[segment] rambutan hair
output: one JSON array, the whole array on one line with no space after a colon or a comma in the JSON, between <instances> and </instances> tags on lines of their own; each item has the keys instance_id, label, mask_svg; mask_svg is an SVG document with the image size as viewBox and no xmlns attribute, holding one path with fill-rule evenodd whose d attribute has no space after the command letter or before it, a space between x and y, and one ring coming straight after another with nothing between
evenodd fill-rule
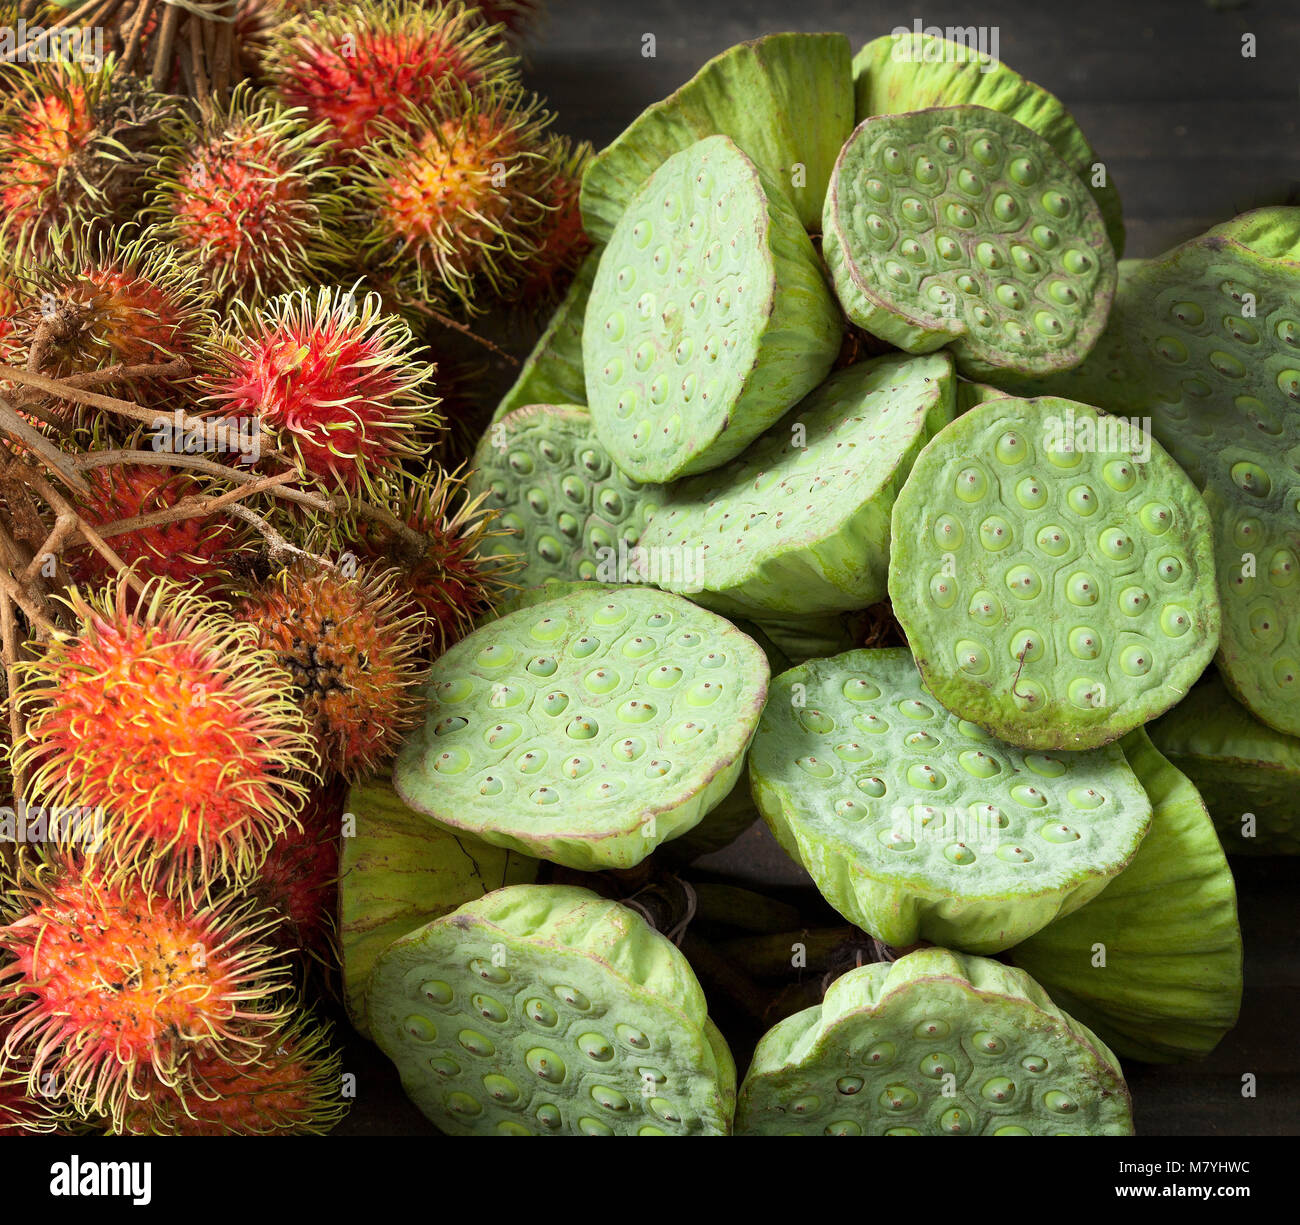
<instances>
[{"instance_id":1,"label":"rambutan hair","mask_svg":"<svg viewBox=\"0 0 1300 1225\"><path fill-rule=\"evenodd\" d=\"M585 142L575 146L567 136L555 135L548 140L546 164L550 167L550 176L539 190L539 199L547 208L547 214L541 222L534 252L526 259L517 296L520 303L534 309L551 305L564 295L592 244L583 227L579 198L583 174L592 154L591 145Z\"/></svg>"},{"instance_id":2,"label":"rambutan hair","mask_svg":"<svg viewBox=\"0 0 1300 1225\"><path fill-rule=\"evenodd\" d=\"M501 37L502 29L485 23L480 13L457 0L377 0L365 4L353 3L302 14L283 23L273 34L265 62L268 75L279 96L289 105L303 108L313 121L325 122L341 156L352 160L365 145L383 137L383 117L409 130L408 104L428 105L448 82L456 82L473 91L486 83L516 77L518 64Z\"/></svg>"},{"instance_id":3,"label":"rambutan hair","mask_svg":"<svg viewBox=\"0 0 1300 1225\"><path fill-rule=\"evenodd\" d=\"M326 123L311 123L302 109L287 107L242 81L227 100L211 99L195 112L165 125L162 153L148 180L146 216L150 234L162 239L198 268L222 304L238 299L252 306L330 273L346 262L348 252L341 238L344 208Z\"/></svg>"},{"instance_id":4,"label":"rambutan hair","mask_svg":"<svg viewBox=\"0 0 1300 1225\"><path fill-rule=\"evenodd\" d=\"M111 878L87 858L57 857L24 865L17 887L21 912L0 929L0 1004L13 1012L0 1052L0 1067L22 1067L29 1096L50 1085L78 1112L122 1120L144 1071L170 1088L183 1085L189 1063L219 1053L234 1064L255 1060L289 1011L277 998L287 987L287 964L262 938L271 920L234 897L185 901L156 890L134 876Z\"/></svg>"},{"instance_id":5,"label":"rambutan hair","mask_svg":"<svg viewBox=\"0 0 1300 1225\"><path fill-rule=\"evenodd\" d=\"M254 631L197 594L162 578L148 581L137 599L125 575L88 597L74 588L65 600L76 622L71 630L57 630L38 657L22 663L18 703L26 722L25 739L14 754L34 802L80 812L79 822L64 822L59 831L112 873L139 872L145 880L186 892L204 888L214 877L247 881L294 816L306 790L300 776L312 772L315 756L287 674L271 654L259 648Z\"/></svg>"},{"instance_id":6,"label":"rambutan hair","mask_svg":"<svg viewBox=\"0 0 1300 1225\"><path fill-rule=\"evenodd\" d=\"M230 416L255 416L278 450L295 453L306 475L349 492L372 487L374 476L394 470L404 459L421 456L429 449L425 434L441 425L432 391L433 366L422 359L421 347L403 319L383 312L379 294L321 287L313 293L304 289L274 299L259 311L236 307L207 385L207 402L213 411Z\"/></svg>"}]
</instances>

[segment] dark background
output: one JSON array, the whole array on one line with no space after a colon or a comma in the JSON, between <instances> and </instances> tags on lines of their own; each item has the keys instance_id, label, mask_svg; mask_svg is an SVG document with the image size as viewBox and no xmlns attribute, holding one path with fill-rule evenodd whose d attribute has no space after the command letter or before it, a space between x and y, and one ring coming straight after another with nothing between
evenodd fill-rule
<instances>
[{"instance_id":1,"label":"dark background","mask_svg":"<svg viewBox=\"0 0 1300 1225\"><path fill-rule=\"evenodd\" d=\"M1269 203L1300 203L1300 1L1086 0L1082 3L884 3L879 0L751 0L747 3L710 3L705 0L554 0L528 47L528 81L558 112L557 128L602 148L644 108L680 86L708 59L738 41L781 30L844 30L854 48L920 16L925 26L998 25L1001 60L1064 100L1106 165L1122 196L1130 256L1149 257L1249 208ZM1300 859L1237 859L1236 871L1246 956L1246 989L1240 1024L1206 1061L1192 1065L1125 1065L1140 1136L1288 1136L1300 1132L1300 1062L1295 1057L1295 1028L1300 1011ZM377 1049L351 1034L345 1068L357 1075L357 1106L335 1135L437 1134L402 1094L391 1065ZM816 904L807 876L784 855L761 827L699 865ZM1241 1097L1244 1074L1257 1077L1257 1098ZM642 35L655 34L656 58L642 58ZM1242 56L1242 35L1256 34L1256 58Z\"/></svg>"}]
</instances>

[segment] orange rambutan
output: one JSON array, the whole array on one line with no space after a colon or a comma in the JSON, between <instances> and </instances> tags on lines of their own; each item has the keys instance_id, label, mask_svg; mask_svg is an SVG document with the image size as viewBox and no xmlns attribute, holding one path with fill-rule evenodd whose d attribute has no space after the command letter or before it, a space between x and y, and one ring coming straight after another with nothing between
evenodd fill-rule
<instances>
[{"instance_id":1,"label":"orange rambutan","mask_svg":"<svg viewBox=\"0 0 1300 1225\"><path fill-rule=\"evenodd\" d=\"M541 223L535 251L526 261L518 294L519 301L530 306L547 305L560 300L592 245L583 228L579 199L583 173L593 151L587 142L574 147L566 136L551 137L547 163L553 167L553 173L539 193L539 199L549 210Z\"/></svg>"},{"instance_id":2,"label":"orange rambutan","mask_svg":"<svg viewBox=\"0 0 1300 1225\"><path fill-rule=\"evenodd\" d=\"M329 165L331 148L325 124L308 122L304 110L284 106L242 82L225 103L215 100L165 126L165 146L149 179L146 216L151 222L149 233L163 239L197 267L220 301L227 304L237 298L252 306L339 267L347 256L339 238L344 208L335 171Z\"/></svg>"},{"instance_id":3,"label":"orange rambutan","mask_svg":"<svg viewBox=\"0 0 1300 1225\"><path fill-rule=\"evenodd\" d=\"M397 588L393 571L370 574L356 567L329 568L299 562L284 569L253 591L236 614L255 628L259 646L273 653L291 676L304 717L312 729L325 777L340 775L351 780L374 769L396 753L406 731L414 725L420 709L418 689L424 670L418 663L423 615Z\"/></svg>"},{"instance_id":4,"label":"orange rambutan","mask_svg":"<svg viewBox=\"0 0 1300 1225\"><path fill-rule=\"evenodd\" d=\"M407 104L429 105L450 82L474 89L489 80L502 80L517 74L517 62L500 38L501 28L485 25L479 13L457 1L426 3L416 0L379 0L375 3L345 5L292 18L277 29L266 57L267 72L279 96L289 105L303 108L313 121L324 121L340 152L351 161L360 149L383 135L378 121L384 117L409 130Z\"/></svg>"},{"instance_id":5,"label":"orange rambutan","mask_svg":"<svg viewBox=\"0 0 1300 1225\"><path fill-rule=\"evenodd\" d=\"M18 882L19 913L0 929L0 1001L13 1012L0 1052L0 1067L23 1067L28 1096L36 1097L49 1084L79 1113L121 1118L130 1101L138 1075L147 1072L166 1086L181 1085L188 1062L219 1052L235 1064L257 1058L265 1040L285 1018L286 1008L273 1002L286 987L284 960L261 940L270 921L233 899L187 903L152 889L134 876L111 878L91 860L67 858L27 865Z\"/></svg>"},{"instance_id":6,"label":"orange rambutan","mask_svg":"<svg viewBox=\"0 0 1300 1225\"><path fill-rule=\"evenodd\" d=\"M290 775L310 771L314 755L287 675L270 654L259 648L256 633L196 594L163 579L149 580L138 600L124 577L89 598L73 588L67 600L76 624L53 635L38 658L25 662L18 700L26 722L26 739L14 756L26 774L31 801L85 814L74 834L90 823L100 832L86 842L86 851L113 871L139 870L145 879L187 891L216 877L247 881L294 816L306 787Z\"/></svg>"},{"instance_id":7,"label":"orange rambutan","mask_svg":"<svg viewBox=\"0 0 1300 1225\"><path fill-rule=\"evenodd\" d=\"M271 435L278 450L295 452L306 474L349 492L370 486L373 475L394 469L403 458L423 455L428 445L419 435L440 425L429 387L434 367L419 359L420 348L405 321L382 312L379 295L369 292L358 302L355 291L320 289L314 296L305 289L273 300L261 311L237 310L208 385L208 401L217 413L257 418L261 429Z\"/></svg>"}]
</instances>

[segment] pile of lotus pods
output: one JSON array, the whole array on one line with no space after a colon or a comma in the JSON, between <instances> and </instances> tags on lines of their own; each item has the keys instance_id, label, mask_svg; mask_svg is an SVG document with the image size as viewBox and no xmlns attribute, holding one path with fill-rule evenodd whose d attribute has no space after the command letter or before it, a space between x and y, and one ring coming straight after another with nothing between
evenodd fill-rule
<instances>
[{"instance_id":1,"label":"pile of lotus pods","mask_svg":"<svg viewBox=\"0 0 1300 1225\"><path fill-rule=\"evenodd\" d=\"M359 836L344 841L341 927L352 1020L395 1062L406 1092L437 1127L452 1134L1126 1134L1134 1127L1120 1060L1167 1062L1203 1058L1236 1023L1243 959L1234 882L1225 854L1296 854L1300 754L1300 208L1265 208L1224 223L1159 258L1124 261L1120 201L1103 163L1058 99L994 59L923 34L889 35L853 52L841 34L778 34L731 48L639 118L589 165L580 200L593 251L479 443L472 481L508 531L496 545L524 557L519 594L433 664L426 717L386 777L353 789ZM843 924L818 933L787 902L692 877L691 860L728 844L760 818ZM714 1023L709 1009L761 1021L756 1042Z\"/></svg>"}]
</instances>

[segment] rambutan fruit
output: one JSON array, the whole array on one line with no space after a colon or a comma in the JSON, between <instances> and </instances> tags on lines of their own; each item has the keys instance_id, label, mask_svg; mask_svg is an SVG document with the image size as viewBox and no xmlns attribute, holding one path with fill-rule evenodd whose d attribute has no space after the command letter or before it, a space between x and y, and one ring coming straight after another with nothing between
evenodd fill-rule
<instances>
[{"instance_id":1,"label":"rambutan fruit","mask_svg":"<svg viewBox=\"0 0 1300 1225\"><path fill-rule=\"evenodd\" d=\"M91 224L109 230L126 217L138 198L140 176L154 162L154 149L163 121L176 113L177 100L159 94L135 77L116 73L111 58L98 70L59 60L0 68L11 90L0 108L0 164L6 168L0 183L0 245L17 260L48 253L50 237L58 230L80 230Z\"/></svg>"},{"instance_id":2,"label":"rambutan fruit","mask_svg":"<svg viewBox=\"0 0 1300 1225\"><path fill-rule=\"evenodd\" d=\"M10 315L9 362L58 379L119 366L166 368L156 379L144 373L127 382L99 383L93 390L125 397L145 406L171 406L189 394L194 371L202 366L216 326L211 294L194 270L182 264L168 248L150 240L84 229L80 232L48 236L48 253L16 274L18 306ZM62 401L48 405L60 420L87 420L96 411ZM180 372L171 368L177 358L186 364Z\"/></svg>"},{"instance_id":3,"label":"rambutan fruit","mask_svg":"<svg viewBox=\"0 0 1300 1225\"><path fill-rule=\"evenodd\" d=\"M325 776L353 779L376 768L393 755L420 712L418 689L424 670L418 663L423 615L397 588L393 571L370 574L358 567L349 577L343 570L297 563L280 571L253 591L236 613L256 629L259 646L272 652L292 677L300 707L313 733Z\"/></svg>"},{"instance_id":4,"label":"rambutan fruit","mask_svg":"<svg viewBox=\"0 0 1300 1225\"><path fill-rule=\"evenodd\" d=\"M443 90L434 106L409 109L401 125L380 119L381 139L366 148L356 182L361 207L362 253L375 272L416 297L456 304L469 313L480 313L516 288L537 248L537 237L550 211L542 197L554 174L552 160L557 152L544 133L552 117L533 96L508 83L472 93L464 88Z\"/></svg>"},{"instance_id":5,"label":"rambutan fruit","mask_svg":"<svg viewBox=\"0 0 1300 1225\"><path fill-rule=\"evenodd\" d=\"M202 593L212 595L230 578L230 562L250 541L250 531L242 524L218 513L121 531L117 524L177 509L184 499L213 493L211 482L200 481L193 473L149 465L117 463L91 469L85 476L91 492L76 497L76 508L83 518L101 533L121 559L143 577L169 577L181 585L194 584ZM64 558L76 583L95 588L110 580L116 571L98 552L82 542L65 551Z\"/></svg>"},{"instance_id":6,"label":"rambutan fruit","mask_svg":"<svg viewBox=\"0 0 1300 1225\"><path fill-rule=\"evenodd\" d=\"M410 595L425 616L422 632L422 652L434 659L472 628L512 586L508 577L519 561L508 555L491 555L484 552L485 542L508 533L494 528L495 512L483 508L483 497L469 498L462 473L440 473L433 482L408 483L391 497L388 508L396 518L425 538L423 548L417 552L382 523L352 515L345 519L343 531L360 557L372 565L397 567L399 588Z\"/></svg>"},{"instance_id":7,"label":"rambutan fruit","mask_svg":"<svg viewBox=\"0 0 1300 1225\"><path fill-rule=\"evenodd\" d=\"M373 475L394 469L403 458L422 455L428 447L419 435L440 425L429 389L434 367L419 359L419 347L406 322L381 312L379 295L321 288L314 296L306 289L274 299L259 311L236 309L215 370L208 381L208 401L215 411L230 416L254 416L279 450L295 452L306 474L349 492L370 487Z\"/></svg>"},{"instance_id":8,"label":"rambutan fruit","mask_svg":"<svg viewBox=\"0 0 1300 1225\"><path fill-rule=\"evenodd\" d=\"M517 75L517 63L500 37L500 29L484 24L480 15L457 0L427 4L417 0L378 0L374 3L342 5L286 21L275 33L266 60L268 75L280 97L289 105L303 108L313 121L324 121L344 158L352 161L360 149L383 135L379 119L386 117L402 129L411 130L410 105L429 106L449 82L474 90L487 81L500 81Z\"/></svg>"},{"instance_id":9,"label":"rambutan fruit","mask_svg":"<svg viewBox=\"0 0 1300 1225\"><path fill-rule=\"evenodd\" d=\"M170 1086L149 1072L135 1085L135 1095L128 1104L119 1128L121 1134L199 1136L326 1135L347 1112L347 1100L342 1095L342 1054L331 1045L332 1027L308 1013L298 1011L281 1029L260 1040L255 1058L233 1062L216 1050L193 1058L187 1068L188 1083L182 1088Z\"/></svg>"},{"instance_id":10,"label":"rambutan fruit","mask_svg":"<svg viewBox=\"0 0 1300 1225\"><path fill-rule=\"evenodd\" d=\"M163 239L196 265L221 302L228 304L237 297L251 306L329 273L347 258L339 237L344 207L336 173L329 164L331 148L324 123L309 124L302 109L288 108L242 82L227 101L214 100L164 127L165 146L148 182L146 217L151 223L149 232Z\"/></svg>"},{"instance_id":11,"label":"rambutan fruit","mask_svg":"<svg viewBox=\"0 0 1300 1225\"><path fill-rule=\"evenodd\" d=\"M501 24L512 36L519 37L530 31L538 20L542 9L541 0L468 0L469 5L480 13L482 20L491 25Z\"/></svg>"},{"instance_id":12,"label":"rambutan fruit","mask_svg":"<svg viewBox=\"0 0 1300 1225\"><path fill-rule=\"evenodd\" d=\"M549 142L546 163L554 169L552 175L539 192L539 200L549 208L536 238L536 250L526 261L518 294L520 302L533 307L555 303L563 296L592 244L583 228L579 199L582 177L592 153L591 146L585 142L575 147L566 136L553 136Z\"/></svg>"},{"instance_id":13,"label":"rambutan fruit","mask_svg":"<svg viewBox=\"0 0 1300 1225\"><path fill-rule=\"evenodd\" d=\"M239 881L250 879L299 806L306 787L293 776L310 771L315 759L287 674L257 643L257 633L193 592L162 579L149 580L138 600L122 578L89 598L74 588L66 599L75 620L74 628L55 632L38 658L24 662L18 700L26 721L26 742L16 748L15 762L24 770L32 802L89 811L105 827L86 849L111 870L138 870L146 880L188 892L218 876Z\"/></svg>"},{"instance_id":14,"label":"rambutan fruit","mask_svg":"<svg viewBox=\"0 0 1300 1225\"><path fill-rule=\"evenodd\" d=\"M21 914L0 928L0 1000L13 1014L0 1055L0 1065L23 1067L28 1094L34 1096L50 1083L78 1112L102 1114L120 1121L138 1076L146 1070L167 1086L182 1084L188 1062L219 1051L233 1063L255 1059L287 1014L286 1006L274 1003L285 988L286 964L262 939L269 921L235 898L184 902L148 887L137 876L111 877L91 860L68 858L27 865L20 879Z\"/></svg>"}]
</instances>

